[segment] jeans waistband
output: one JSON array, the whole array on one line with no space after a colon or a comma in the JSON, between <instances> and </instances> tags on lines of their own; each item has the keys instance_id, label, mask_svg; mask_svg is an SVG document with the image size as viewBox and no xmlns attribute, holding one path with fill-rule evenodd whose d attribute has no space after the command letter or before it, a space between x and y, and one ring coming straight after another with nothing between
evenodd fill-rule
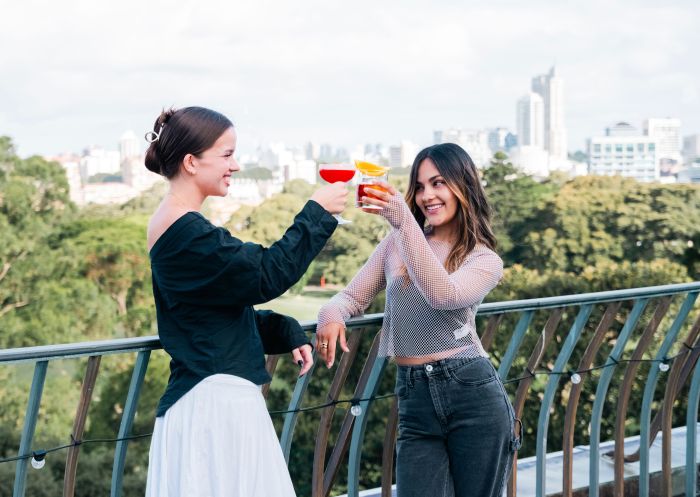
<instances>
[{"instance_id":1,"label":"jeans waistband","mask_svg":"<svg viewBox=\"0 0 700 497\"><path fill-rule=\"evenodd\" d=\"M397 365L398 370L398 374L411 378L444 375L449 371L456 369L464 365L477 360L490 360L486 357L479 356L470 358L448 358L422 364L407 366Z\"/></svg>"}]
</instances>

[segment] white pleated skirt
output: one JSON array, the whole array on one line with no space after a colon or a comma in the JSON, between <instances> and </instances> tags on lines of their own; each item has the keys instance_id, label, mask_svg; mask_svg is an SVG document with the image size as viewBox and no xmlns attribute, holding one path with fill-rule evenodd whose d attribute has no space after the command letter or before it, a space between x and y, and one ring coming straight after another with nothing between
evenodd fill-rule
<instances>
[{"instance_id":1,"label":"white pleated skirt","mask_svg":"<svg viewBox=\"0 0 700 497\"><path fill-rule=\"evenodd\" d=\"M146 497L296 497L281 448L259 387L248 380L231 375L217 374L204 379L168 409L163 417L156 418L150 449Z\"/></svg>"}]
</instances>

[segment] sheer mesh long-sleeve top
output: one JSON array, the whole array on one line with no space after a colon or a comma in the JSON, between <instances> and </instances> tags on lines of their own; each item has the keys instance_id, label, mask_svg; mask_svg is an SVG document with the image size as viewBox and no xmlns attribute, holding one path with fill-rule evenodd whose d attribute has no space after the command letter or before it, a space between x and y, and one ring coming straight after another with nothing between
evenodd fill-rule
<instances>
[{"instance_id":1,"label":"sheer mesh long-sleeve top","mask_svg":"<svg viewBox=\"0 0 700 497\"><path fill-rule=\"evenodd\" d=\"M478 307L488 292L496 286L503 273L503 263L499 256L484 245L478 244L454 272L450 273L443 267L451 248L449 243L434 239L419 226L401 195L396 193L382 213L394 229L382 240L368 260L346 288L331 299L319 312L318 329L332 322L342 323L351 317L362 314L379 292L386 287L386 304L379 351L380 356L412 357L438 353L454 349L457 357L487 356L476 333L475 318Z\"/></svg>"}]
</instances>

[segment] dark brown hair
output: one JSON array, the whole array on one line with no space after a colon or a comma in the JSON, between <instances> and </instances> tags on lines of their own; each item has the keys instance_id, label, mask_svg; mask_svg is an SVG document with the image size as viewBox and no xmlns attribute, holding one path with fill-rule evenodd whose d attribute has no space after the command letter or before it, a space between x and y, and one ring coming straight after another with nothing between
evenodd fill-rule
<instances>
[{"instance_id":1,"label":"dark brown hair","mask_svg":"<svg viewBox=\"0 0 700 497\"><path fill-rule=\"evenodd\" d=\"M172 108L162 111L154 123L153 132L147 133L147 137L156 138L147 149L145 157L145 164L148 169L169 179L177 175L185 156L191 154L198 157L201 153L210 148L224 132L233 126L232 122L225 116L215 111L201 107L187 107L177 110Z\"/></svg>"},{"instance_id":2,"label":"dark brown hair","mask_svg":"<svg viewBox=\"0 0 700 497\"><path fill-rule=\"evenodd\" d=\"M425 148L417 155L412 166L408 187L405 199L413 215L421 227L425 227L426 219L416 202L416 192L419 168L425 159L430 159L435 165L438 171L445 181L447 186L457 199L459 204L456 212L458 232L458 236L445 262L445 267L450 273L455 271L479 242L492 250L496 249L496 238L491 227L491 207L487 199L477 170L471 158L466 151L456 144L444 143Z\"/></svg>"}]
</instances>

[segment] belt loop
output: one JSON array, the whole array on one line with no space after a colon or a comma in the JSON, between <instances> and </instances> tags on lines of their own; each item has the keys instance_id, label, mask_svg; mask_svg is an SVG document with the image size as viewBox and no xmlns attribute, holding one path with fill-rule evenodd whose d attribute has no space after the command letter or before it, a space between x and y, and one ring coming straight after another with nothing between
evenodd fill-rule
<instances>
[{"instance_id":1,"label":"belt loop","mask_svg":"<svg viewBox=\"0 0 700 497\"><path fill-rule=\"evenodd\" d=\"M406 369L406 382L409 388L413 388L413 369L411 366L407 366Z\"/></svg>"}]
</instances>

